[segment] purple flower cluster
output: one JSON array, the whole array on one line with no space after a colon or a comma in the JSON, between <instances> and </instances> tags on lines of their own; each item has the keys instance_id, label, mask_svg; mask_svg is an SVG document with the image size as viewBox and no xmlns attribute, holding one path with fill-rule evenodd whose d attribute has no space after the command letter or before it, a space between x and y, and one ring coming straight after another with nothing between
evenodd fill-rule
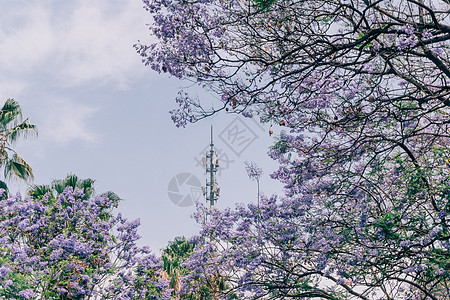
<instances>
[{"instance_id":1,"label":"purple flower cluster","mask_svg":"<svg viewBox=\"0 0 450 300\"><path fill-rule=\"evenodd\" d=\"M262 168L261 168L254 162L249 162L245 161L244 163L245 165L245 169L249 178L253 180L259 180L263 172Z\"/></svg>"},{"instance_id":2,"label":"purple flower cluster","mask_svg":"<svg viewBox=\"0 0 450 300\"><path fill-rule=\"evenodd\" d=\"M193 291L220 275L230 284L225 295L241 298L282 298L299 297L348 298L383 293L389 298L405 298L414 293L419 298L439 298L450 283L447 276L436 276L448 263L449 179L448 70L448 8L436 9L434 2L388 1L369 2L361 1L256 1L261 5L249 5L244 1L213 1L145 0L145 4L153 19L151 29L157 41L150 45L135 45L144 62L158 72L167 72L175 77L189 79L218 94L219 106L206 108L183 92L177 99L178 109L170 113L178 127L222 111L260 117L260 120L285 129L268 154L280 165L271 177L285 184L285 197L262 197L260 205L237 206L236 210L214 211L209 222L204 223L196 250L186 265L193 270L184 280ZM249 164L246 169L251 179L260 179L261 169ZM200 207L195 217L201 221L206 208Z\"/></svg>"},{"instance_id":3,"label":"purple flower cluster","mask_svg":"<svg viewBox=\"0 0 450 300\"><path fill-rule=\"evenodd\" d=\"M28 196L24 198L18 195L0 201L0 294L1 298L27 299L37 299L43 295L48 299L64 297L100 297L104 299L167 299L167 285L160 282L159 272L161 265L158 259L145 248L137 246L139 220L128 221L119 214L114 216L111 209L117 204L105 194L85 200L83 191L69 186L55 198L50 198L48 194L36 198Z\"/></svg>"},{"instance_id":4,"label":"purple flower cluster","mask_svg":"<svg viewBox=\"0 0 450 300\"><path fill-rule=\"evenodd\" d=\"M400 152L391 153L381 151L387 146L385 141L370 140L370 144L358 139L360 131L355 135L347 128L336 126L331 130L316 123L312 125L318 137L310 134L282 134L269 154L279 162L280 168L270 176L285 183L286 198L263 197L260 205L237 206L236 210L214 211L210 222L203 224L202 241L188 263L193 272L187 280L203 275L207 278L221 273L231 283L228 292L257 298L270 292L270 287L276 285L279 292L285 295L307 295L308 290L323 286L343 294L350 285L354 291L380 292L382 287L378 285L380 273L370 271L370 266L374 265L390 274L386 281L397 281L398 287L391 293L409 293L411 288L402 281L407 278L419 285L427 283L417 281L418 275L435 281L434 272L441 273L442 260L436 260L435 255L449 249L442 241L442 220L447 223L447 215L437 208L446 204L446 197L435 197L436 209L424 206L426 194L421 171L408 157ZM422 133L432 136L438 127L419 119L412 124L407 117L405 123L396 125L400 133L407 131L414 153L426 153L421 159L433 168L427 169L427 178L432 178L436 185L436 194L444 193L449 187L443 175L449 172L442 164L442 151L446 151L444 139L440 146L438 138L434 147L422 152L421 138L410 133L422 125ZM378 130L391 138L396 138L390 127ZM299 287L298 282L306 278L308 283ZM384 124L395 124L394 120L386 120ZM439 277L439 281L444 285L447 279ZM439 295L437 291L431 289L426 292Z\"/></svg>"}]
</instances>

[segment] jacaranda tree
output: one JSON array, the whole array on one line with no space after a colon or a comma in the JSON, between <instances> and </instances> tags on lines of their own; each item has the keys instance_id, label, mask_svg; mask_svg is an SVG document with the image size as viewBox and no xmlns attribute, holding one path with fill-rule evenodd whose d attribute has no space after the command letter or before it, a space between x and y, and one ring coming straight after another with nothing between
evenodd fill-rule
<instances>
[{"instance_id":1,"label":"jacaranda tree","mask_svg":"<svg viewBox=\"0 0 450 300\"><path fill-rule=\"evenodd\" d=\"M139 220L128 221L120 214L115 214L112 209L118 206L118 197L112 197L112 193L89 197L85 197L84 191L89 191L91 186L84 190L69 184L88 182L75 180L77 176L71 175L64 180L55 182L51 187L58 188L58 183L69 183L60 193L49 188L47 192L39 195L37 188L33 189L30 196L23 198L18 194L0 202L0 297L6 299L171 299L171 290L167 288L169 282L160 276L161 262L145 247L137 246Z\"/></svg>"},{"instance_id":2,"label":"jacaranda tree","mask_svg":"<svg viewBox=\"0 0 450 300\"><path fill-rule=\"evenodd\" d=\"M176 77L193 80L219 94L221 101L215 109L210 109L183 93L177 98L181 108L173 113L173 117L180 126L189 121L194 121L220 110L261 114L263 109L267 118L283 120L289 127L303 122L298 117L302 109L314 107L321 112L339 97L342 107L336 107L335 114L349 115L349 109L357 113L360 106L367 109L369 97L382 107L400 105L401 101L412 101L418 105L449 106L447 81L450 74L448 63L448 42L450 38L449 7L448 1L383 0L329 1L280 0L263 2L234 0L213 1L155 0L144 0L145 7L153 16L150 29L158 41L150 45L140 44L135 45L144 62L158 72L167 72Z\"/></svg>"},{"instance_id":3,"label":"jacaranda tree","mask_svg":"<svg viewBox=\"0 0 450 300\"><path fill-rule=\"evenodd\" d=\"M204 224L202 234L204 243L191 256L190 268L203 276L220 273L228 279L230 288L221 295L225 298L236 292L243 298L273 298L378 299L446 299L449 294L450 245L448 227L450 207L450 154L448 150L449 134L450 26L449 22L450 6L449 1L407 0L256 1L228 0L219 1L147 0L144 5L153 18L150 28L156 40L152 45L135 45L145 64L160 72L167 72L178 78L192 80L219 96L216 106L206 105L182 91L177 99L179 109L172 111L172 118L179 127L221 111L236 113L286 127L269 153L281 166L272 176L285 184L285 196L264 198L259 205L240 206L235 210L215 211L210 222Z\"/></svg>"}]
</instances>

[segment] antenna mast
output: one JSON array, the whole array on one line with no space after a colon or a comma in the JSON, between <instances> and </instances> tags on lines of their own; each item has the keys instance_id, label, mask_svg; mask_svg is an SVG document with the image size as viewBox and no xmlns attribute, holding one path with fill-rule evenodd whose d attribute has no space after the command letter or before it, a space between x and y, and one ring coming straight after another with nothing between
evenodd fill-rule
<instances>
[{"instance_id":1,"label":"antenna mast","mask_svg":"<svg viewBox=\"0 0 450 300\"><path fill-rule=\"evenodd\" d=\"M210 206L210 211L214 210L214 205L217 200L219 196L220 190L218 187L217 182L215 176L219 167L219 160L214 150L213 137L213 128L211 125L211 137L210 148L209 153L207 150L204 158L202 159L204 167L206 168L206 173L210 176L206 180L206 187L202 187L202 192L205 197L207 202L209 202Z\"/></svg>"}]
</instances>

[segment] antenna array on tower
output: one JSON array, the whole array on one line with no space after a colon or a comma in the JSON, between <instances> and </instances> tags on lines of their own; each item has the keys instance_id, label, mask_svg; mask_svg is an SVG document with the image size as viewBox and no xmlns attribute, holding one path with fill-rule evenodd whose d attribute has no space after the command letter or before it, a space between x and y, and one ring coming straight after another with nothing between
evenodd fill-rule
<instances>
[{"instance_id":1,"label":"antenna array on tower","mask_svg":"<svg viewBox=\"0 0 450 300\"><path fill-rule=\"evenodd\" d=\"M206 199L206 201L210 203L210 210L214 209L214 205L217 201L219 196L220 190L217 183L216 178L216 174L219 167L219 160L214 150L213 137L213 130L211 125L211 141L210 145L211 147L209 151L206 151L205 155L202 159L202 163L206 170L206 172L209 176L206 181L206 186L202 188L202 192Z\"/></svg>"}]
</instances>

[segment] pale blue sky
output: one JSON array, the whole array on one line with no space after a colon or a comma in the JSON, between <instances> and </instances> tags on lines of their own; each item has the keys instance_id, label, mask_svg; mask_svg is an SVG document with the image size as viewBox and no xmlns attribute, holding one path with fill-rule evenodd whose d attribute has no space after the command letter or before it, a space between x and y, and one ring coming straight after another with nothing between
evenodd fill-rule
<instances>
[{"instance_id":1,"label":"pale blue sky","mask_svg":"<svg viewBox=\"0 0 450 300\"><path fill-rule=\"evenodd\" d=\"M191 236L199 230L191 216L195 206L183 208L171 203L167 192L168 184L175 175L185 172L193 174L203 182L206 178L202 169L197 164L201 151L209 145L209 127L214 124L216 147L222 152L223 170L218 178L222 192L217 207L234 207L234 203L256 201L256 183L247 178L243 161L253 160L263 167L265 173L261 180L261 190L267 194L280 191L280 185L267 176L277 166L265 155L273 140L268 134L268 129L251 120L233 115L220 115L182 129L176 128L170 119L168 111L176 107L174 99L178 91L188 83L157 74L144 66L132 46L138 39L148 42L151 38L145 25L150 19L139 0L18 0L12 1L0 0L0 101L13 97L21 104L24 116L39 127L39 137L16 145L17 152L34 168L36 184L49 184L51 180L63 178L70 172L82 178L95 178L97 192L112 190L124 199L119 209L130 219L141 218L141 242L157 251L178 235ZM26 190L25 184L13 184L11 190ZM207 101L213 97L202 93L198 95ZM238 136L232 136L235 131L243 132Z\"/></svg>"}]
</instances>

